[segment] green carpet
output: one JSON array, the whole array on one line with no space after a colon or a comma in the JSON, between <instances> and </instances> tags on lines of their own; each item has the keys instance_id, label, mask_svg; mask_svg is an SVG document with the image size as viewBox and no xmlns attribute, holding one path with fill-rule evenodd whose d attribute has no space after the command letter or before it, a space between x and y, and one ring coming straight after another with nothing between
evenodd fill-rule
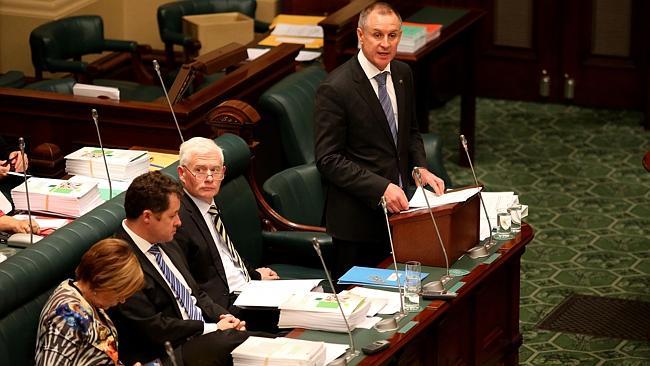
<instances>
[{"instance_id":1,"label":"green carpet","mask_svg":"<svg viewBox=\"0 0 650 366\"><path fill-rule=\"evenodd\" d=\"M520 325L525 341L520 350L520 364L525 365L650 365L650 343L567 333L558 333L537 329L535 325L571 293L650 301L650 174L642 166L642 157L650 148L650 132L645 132L640 125L643 115L638 111L602 110L563 105L479 99L477 103L477 130L475 167L479 178L488 191L514 191L520 195L520 201L530 206L527 222L534 228L536 237L528 246L522 260ZM473 184L471 170L457 166L459 104L456 98L443 107L432 111L430 116L431 130L442 134L447 168L455 186Z\"/></svg>"}]
</instances>

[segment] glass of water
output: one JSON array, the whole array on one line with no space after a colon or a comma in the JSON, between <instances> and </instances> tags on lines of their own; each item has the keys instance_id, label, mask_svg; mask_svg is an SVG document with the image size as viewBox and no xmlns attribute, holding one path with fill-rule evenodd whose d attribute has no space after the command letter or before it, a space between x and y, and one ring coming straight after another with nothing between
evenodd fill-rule
<instances>
[{"instance_id":1,"label":"glass of water","mask_svg":"<svg viewBox=\"0 0 650 366\"><path fill-rule=\"evenodd\" d=\"M509 209L508 207L508 212L510 213L511 219L511 231L515 234L520 232L521 230L522 214L522 205L518 203L514 203Z\"/></svg>"},{"instance_id":2,"label":"glass of water","mask_svg":"<svg viewBox=\"0 0 650 366\"><path fill-rule=\"evenodd\" d=\"M497 230L494 238L498 240L508 240L513 238L514 236L512 232L512 221L510 213L506 209L502 209L497 212Z\"/></svg>"},{"instance_id":3,"label":"glass of water","mask_svg":"<svg viewBox=\"0 0 650 366\"><path fill-rule=\"evenodd\" d=\"M404 294L404 310L408 312L418 312L420 307L421 274L421 263L417 261L410 261L405 264Z\"/></svg>"}]
</instances>

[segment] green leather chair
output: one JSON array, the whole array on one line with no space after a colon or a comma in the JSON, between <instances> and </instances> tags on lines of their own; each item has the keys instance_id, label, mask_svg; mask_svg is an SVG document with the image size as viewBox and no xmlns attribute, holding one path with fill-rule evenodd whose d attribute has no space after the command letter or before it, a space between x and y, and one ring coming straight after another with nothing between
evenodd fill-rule
<instances>
[{"instance_id":1,"label":"green leather chair","mask_svg":"<svg viewBox=\"0 0 650 366\"><path fill-rule=\"evenodd\" d=\"M12 70L0 75L0 87L15 88L20 88L25 85L24 74L22 71Z\"/></svg>"},{"instance_id":2,"label":"green leather chair","mask_svg":"<svg viewBox=\"0 0 650 366\"><path fill-rule=\"evenodd\" d=\"M57 72L69 72L77 75L89 72L89 64L81 60L81 56L88 54L98 54L106 51L129 52L135 55L139 44L133 41L104 39L103 19L99 16L91 15L84 15L65 18L48 22L39 26L32 31L29 38L32 61L37 79L42 79L42 71Z\"/></svg>"},{"instance_id":3,"label":"green leather chair","mask_svg":"<svg viewBox=\"0 0 650 366\"><path fill-rule=\"evenodd\" d=\"M257 4L255 0L183 0L160 5L157 11L158 26L161 39L164 44L167 57L167 61L169 65L174 65L174 53L173 49L174 45L182 46L184 50L186 61L195 56L201 46L199 41L184 33L183 32L183 16L190 15L231 12L238 12L248 16L254 19ZM262 33L268 31L269 24L255 20L255 32Z\"/></svg>"},{"instance_id":4,"label":"green leather chair","mask_svg":"<svg viewBox=\"0 0 650 366\"><path fill-rule=\"evenodd\" d=\"M291 166L314 163L314 133L313 120L315 95L320 84L327 74L321 66L314 65L303 69L292 74L275 84L260 96L257 108L263 118L277 125L282 141L282 148L285 161Z\"/></svg>"},{"instance_id":5,"label":"green leather chair","mask_svg":"<svg viewBox=\"0 0 650 366\"><path fill-rule=\"evenodd\" d=\"M220 191L215 200L222 211L224 223L228 229L229 234L243 257L255 267L262 265L272 267L283 278L325 278L318 258L310 242L313 237L318 238L326 261L331 263L332 253L331 238L326 234L317 232L263 231L258 211L258 204L246 176L250 162L251 156L248 146L244 140L237 136L229 134L225 134L215 140L224 151L224 160L228 170Z\"/></svg>"}]
</instances>

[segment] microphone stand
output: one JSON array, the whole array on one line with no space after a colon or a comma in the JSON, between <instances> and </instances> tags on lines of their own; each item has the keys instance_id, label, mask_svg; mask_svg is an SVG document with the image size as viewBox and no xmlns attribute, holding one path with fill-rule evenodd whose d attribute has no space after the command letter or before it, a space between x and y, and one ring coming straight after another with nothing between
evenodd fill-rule
<instances>
[{"instance_id":1,"label":"microphone stand","mask_svg":"<svg viewBox=\"0 0 650 366\"><path fill-rule=\"evenodd\" d=\"M26 197L27 205L28 218L29 222L30 234L30 247L34 242L34 235L33 231L32 216L30 200L28 185L27 180L27 167L25 164L25 142L23 137L19 137L18 141L19 145L20 155L21 153L21 159L23 163L23 176L24 180Z\"/></svg>"},{"instance_id":2,"label":"microphone stand","mask_svg":"<svg viewBox=\"0 0 650 366\"><path fill-rule=\"evenodd\" d=\"M185 142L174 111L169 97L160 72L160 67L158 61L154 59L152 62L157 75L160 81L165 96L172 115L178 132L182 143Z\"/></svg>"},{"instance_id":3,"label":"microphone stand","mask_svg":"<svg viewBox=\"0 0 650 366\"><path fill-rule=\"evenodd\" d=\"M473 259L485 257L489 255L489 251L495 244L493 237L492 227L486 206L482 196L480 188L478 194L488 224L489 230L489 237L487 242L481 245L480 244L472 248L468 251L468 255ZM478 187L479 185L472 161L469 154L467 141L464 135L462 133L460 136L460 141L467 156L476 186Z\"/></svg>"},{"instance_id":4,"label":"microphone stand","mask_svg":"<svg viewBox=\"0 0 650 366\"><path fill-rule=\"evenodd\" d=\"M352 335L352 331L347 320L347 318L344 313L343 308L339 300L337 293L321 252L320 245L318 239L314 237L312 240L312 244L322 264L325 273L336 300L343 319L345 323L347 328L350 341L350 348L346 355L344 359L345 365L352 359L360 354L360 351L356 349L354 339ZM334 365L334 363L330 363L329 365Z\"/></svg>"},{"instance_id":5,"label":"microphone stand","mask_svg":"<svg viewBox=\"0 0 650 366\"><path fill-rule=\"evenodd\" d=\"M98 114L96 109L92 109L91 112L92 118L96 127L97 134L101 150L106 172L108 182L109 186L109 200L113 198L112 195L112 184L110 176L105 153L98 124ZM91 163L92 165L92 160Z\"/></svg>"},{"instance_id":6,"label":"microphone stand","mask_svg":"<svg viewBox=\"0 0 650 366\"><path fill-rule=\"evenodd\" d=\"M165 350L167 354L171 361L172 365L173 366L178 366L174 352L170 342L169 341L165 341L164 344Z\"/></svg>"},{"instance_id":7,"label":"microphone stand","mask_svg":"<svg viewBox=\"0 0 650 366\"><path fill-rule=\"evenodd\" d=\"M398 322L407 315L404 309L403 290L399 276L393 241L389 222L385 196L381 196L380 204L383 210L387 228L394 268L396 277L396 281L400 303L400 310L398 314L391 318L383 319L373 326L375 329L380 332L392 331L398 329Z\"/></svg>"},{"instance_id":8,"label":"microphone stand","mask_svg":"<svg viewBox=\"0 0 650 366\"><path fill-rule=\"evenodd\" d=\"M422 179L421 174L418 167L413 167L413 174L422 190L429 213L436 232L443 255L445 259L446 270L446 274L441 277L439 281L434 281L430 282L423 286L423 292L434 292L443 293L446 291L445 286L446 283L454 277L450 275L449 268L449 262L447 253L440 233L429 202L424 187L422 183Z\"/></svg>"}]
</instances>

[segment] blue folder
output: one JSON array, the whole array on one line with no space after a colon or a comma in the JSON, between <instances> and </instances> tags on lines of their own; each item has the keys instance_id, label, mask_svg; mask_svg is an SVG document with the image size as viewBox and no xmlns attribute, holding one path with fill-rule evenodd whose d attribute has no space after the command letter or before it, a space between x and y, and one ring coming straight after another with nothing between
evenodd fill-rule
<instances>
[{"instance_id":1,"label":"blue folder","mask_svg":"<svg viewBox=\"0 0 650 366\"><path fill-rule=\"evenodd\" d=\"M355 266L347 271L344 275L339 278L338 284L367 285L381 287L397 288L397 282L394 269L385 269ZM405 275L403 271L398 271L399 275L400 283L403 287ZM429 273L421 272L421 280L427 277Z\"/></svg>"}]
</instances>

